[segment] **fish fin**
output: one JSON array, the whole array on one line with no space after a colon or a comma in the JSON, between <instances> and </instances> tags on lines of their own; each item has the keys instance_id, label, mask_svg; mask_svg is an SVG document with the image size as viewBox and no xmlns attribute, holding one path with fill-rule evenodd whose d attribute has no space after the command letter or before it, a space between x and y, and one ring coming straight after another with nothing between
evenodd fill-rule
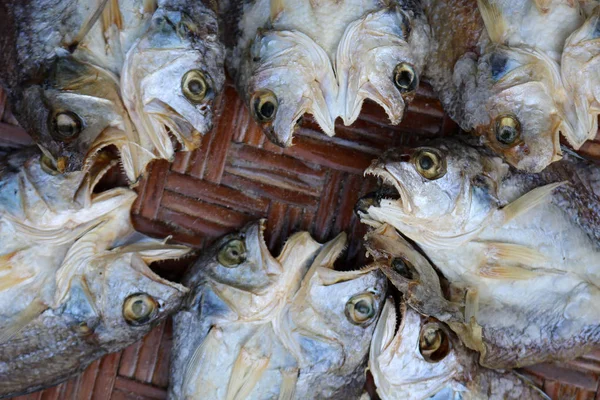
<instances>
[{"instance_id":1,"label":"fish fin","mask_svg":"<svg viewBox=\"0 0 600 400\"><path fill-rule=\"evenodd\" d=\"M298 368L289 368L281 371L282 377L282 382L280 388L279 400L290 400L294 399L294 396L299 372Z\"/></svg>"},{"instance_id":2,"label":"fish fin","mask_svg":"<svg viewBox=\"0 0 600 400\"><path fill-rule=\"evenodd\" d=\"M477 289L473 288L469 288L466 292L465 297L465 312L464 310L465 317L465 321L468 325L472 319L477 319L477 317L479 306L479 297Z\"/></svg>"},{"instance_id":3,"label":"fish fin","mask_svg":"<svg viewBox=\"0 0 600 400\"><path fill-rule=\"evenodd\" d=\"M105 220L97 221L91 221L75 229L67 231L64 227L62 227L55 229L39 229L23 224L7 215L5 218L11 222L17 232L22 234L32 241L47 242L59 245L71 242L76 240L90 231L102 224Z\"/></svg>"},{"instance_id":4,"label":"fish fin","mask_svg":"<svg viewBox=\"0 0 600 400\"><path fill-rule=\"evenodd\" d=\"M14 287L31 278L34 275L24 273L15 269L12 265L5 264L5 260L6 256L0 256L0 292ZM12 254L7 255L12 257Z\"/></svg>"},{"instance_id":5,"label":"fish fin","mask_svg":"<svg viewBox=\"0 0 600 400\"><path fill-rule=\"evenodd\" d=\"M498 242L478 242L485 247L486 255L488 260L491 259L500 261L503 263L514 263L526 265L533 265L543 263L547 261L546 257L538 251L529 247L512 243Z\"/></svg>"},{"instance_id":6,"label":"fish fin","mask_svg":"<svg viewBox=\"0 0 600 400\"><path fill-rule=\"evenodd\" d=\"M122 16L119 6L119 0L110 0L106 6L103 11L102 16L103 32L107 32L113 25L117 27L117 29L121 30L123 25Z\"/></svg>"},{"instance_id":7,"label":"fish fin","mask_svg":"<svg viewBox=\"0 0 600 400\"><path fill-rule=\"evenodd\" d=\"M273 21L277 20L277 19L281 13L285 10L285 0L271 0L270 3L270 20Z\"/></svg>"},{"instance_id":8,"label":"fish fin","mask_svg":"<svg viewBox=\"0 0 600 400\"><path fill-rule=\"evenodd\" d=\"M533 278L540 275L538 272L520 266L512 265L514 266L507 265L487 264L479 267L479 275L485 278L495 279L518 280L525 280Z\"/></svg>"},{"instance_id":9,"label":"fish fin","mask_svg":"<svg viewBox=\"0 0 600 400\"><path fill-rule=\"evenodd\" d=\"M490 39L495 43L500 44L505 41L505 34L507 30L507 25L497 4L492 3L493 0L477 0L478 7Z\"/></svg>"},{"instance_id":10,"label":"fish fin","mask_svg":"<svg viewBox=\"0 0 600 400\"><path fill-rule=\"evenodd\" d=\"M44 311L49 307L40 300L36 299L30 303L27 307L18 314L15 320L0 328L0 344L6 343L16 335L28 324L40 315Z\"/></svg>"},{"instance_id":11,"label":"fish fin","mask_svg":"<svg viewBox=\"0 0 600 400\"><path fill-rule=\"evenodd\" d=\"M137 243L121 247L114 250L114 254L136 253L148 264L156 261L160 261L168 259L177 259L185 255L192 250L188 247L183 245L167 244L163 242L145 242L143 243Z\"/></svg>"},{"instance_id":12,"label":"fish fin","mask_svg":"<svg viewBox=\"0 0 600 400\"><path fill-rule=\"evenodd\" d=\"M542 186L534 189L523 195L501 209L504 215L504 223L508 223L515 218L520 216L544 202L551 194L553 190L567 183L567 181L563 181Z\"/></svg>"},{"instance_id":13,"label":"fish fin","mask_svg":"<svg viewBox=\"0 0 600 400\"><path fill-rule=\"evenodd\" d=\"M194 380L197 373L202 365L211 365L210 361L217 355L215 350L219 348L219 337L220 331L218 328L212 327L200 345L196 347L192 356L189 360L185 368L182 389L184 392ZM194 386L194 393L199 389Z\"/></svg>"},{"instance_id":14,"label":"fish fin","mask_svg":"<svg viewBox=\"0 0 600 400\"><path fill-rule=\"evenodd\" d=\"M266 369L270 361L270 357L257 357L252 354L245 348L241 348L232 370L225 398L227 400L242 400L246 399L253 389Z\"/></svg>"},{"instance_id":15,"label":"fish fin","mask_svg":"<svg viewBox=\"0 0 600 400\"><path fill-rule=\"evenodd\" d=\"M109 0L100 0L100 3L97 8L91 16L83 25L72 41L66 47L74 50L83 39L89 32L101 16L104 11Z\"/></svg>"}]
</instances>

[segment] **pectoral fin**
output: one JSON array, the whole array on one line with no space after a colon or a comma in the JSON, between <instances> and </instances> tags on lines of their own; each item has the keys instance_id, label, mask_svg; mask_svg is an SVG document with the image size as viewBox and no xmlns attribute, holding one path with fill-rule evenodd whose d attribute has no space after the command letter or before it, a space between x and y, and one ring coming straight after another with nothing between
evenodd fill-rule
<instances>
[{"instance_id":1,"label":"pectoral fin","mask_svg":"<svg viewBox=\"0 0 600 400\"><path fill-rule=\"evenodd\" d=\"M532 209L546 201L550 196L553 190L568 182L564 181L550 184L536 188L530 191L504 207L502 209L504 216L504 223L507 223Z\"/></svg>"},{"instance_id":2,"label":"pectoral fin","mask_svg":"<svg viewBox=\"0 0 600 400\"><path fill-rule=\"evenodd\" d=\"M486 260L493 260L503 264L508 263L513 263L525 265L535 265L545 263L548 259L538 251L529 247L513 243L499 242L475 242L484 246L485 250Z\"/></svg>"},{"instance_id":3,"label":"pectoral fin","mask_svg":"<svg viewBox=\"0 0 600 400\"><path fill-rule=\"evenodd\" d=\"M16 335L28 324L36 318L48 308L46 304L40 300L37 299L33 301L13 319L5 325L0 328L0 344L5 343L12 339Z\"/></svg>"},{"instance_id":4,"label":"pectoral fin","mask_svg":"<svg viewBox=\"0 0 600 400\"><path fill-rule=\"evenodd\" d=\"M212 327L201 344L195 349L193 354L186 366L184 374L183 384L182 388L184 393L188 393L187 388L193 387L193 393L202 393L201 388L197 388L193 383L198 373L201 369L203 365L212 365L214 360L218 355L217 350L220 344L219 338L220 332L219 328Z\"/></svg>"},{"instance_id":5,"label":"pectoral fin","mask_svg":"<svg viewBox=\"0 0 600 400\"><path fill-rule=\"evenodd\" d=\"M282 382L280 388L279 400L290 400L294 399L294 397L299 370L296 368L289 368L281 371L282 375Z\"/></svg>"},{"instance_id":6,"label":"pectoral fin","mask_svg":"<svg viewBox=\"0 0 600 400\"><path fill-rule=\"evenodd\" d=\"M531 270L519 266L513 265L493 265L487 264L479 268L479 275L486 278L494 279L517 280L525 280L533 278L540 275L539 271Z\"/></svg>"},{"instance_id":7,"label":"pectoral fin","mask_svg":"<svg viewBox=\"0 0 600 400\"><path fill-rule=\"evenodd\" d=\"M226 400L243 400L247 398L265 371L270 361L270 357L253 354L245 348L242 348L234 364L227 389Z\"/></svg>"}]
</instances>

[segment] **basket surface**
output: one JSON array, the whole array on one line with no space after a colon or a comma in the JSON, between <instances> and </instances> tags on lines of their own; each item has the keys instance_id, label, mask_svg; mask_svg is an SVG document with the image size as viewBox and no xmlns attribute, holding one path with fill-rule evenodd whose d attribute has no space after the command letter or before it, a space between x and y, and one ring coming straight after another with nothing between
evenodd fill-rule
<instances>
[{"instance_id":1,"label":"basket surface","mask_svg":"<svg viewBox=\"0 0 600 400\"><path fill-rule=\"evenodd\" d=\"M151 164L137 187L139 197L132 210L132 217L138 230L161 238L171 234L174 240L200 249L225 233L241 227L249 221L262 217L268 217L267 241L271 250L277 255L288 236L295 231L308 230L319 241L329 240L343 230L350 234L350 243L343 262L349 267L359 267L364 261L364 253L359 244L366 230L355 217L353 209L356 200L374 188L376 181L363 177L363 171L375 157L387 148L410 143L419 135L436 136L458 133L459 129L446 115L429 87L421 87L399 126L390 126L382 109L371 103L366 103L359 120L350 127L336 126L337 136L330 138L321 133L313 120L307 116L290 149L282 149L271 144L252 120L232 86L228 85L220 99L215 128L203 138L199 149L189 153L178 153L174 162L158 161ZM118 353L109 355L93 363L85 372L56 387L15 399L24 400L79 400L166 399L172 330L171 320L155 329L141 341ZM532 367L524 371L554 399L599 399L600 349L580 359L560 365L545 364ZM26 135L11 125L13 121L0 92L0 114L5 122L0 122L0 140L26 142ZM178 279L185 268L186 262L158 264L155 268L167 278ZM600 136L588 143L579 152L600 160Z\"/></svg>"}]
</instances>

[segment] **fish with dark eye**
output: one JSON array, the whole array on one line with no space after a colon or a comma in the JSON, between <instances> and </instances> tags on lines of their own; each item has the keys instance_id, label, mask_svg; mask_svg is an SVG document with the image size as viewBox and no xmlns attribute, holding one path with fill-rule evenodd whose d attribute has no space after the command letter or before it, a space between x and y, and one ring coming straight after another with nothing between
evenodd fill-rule
<instances>
[{"instance_id":1,"label":"fish with dark eye","mask_svg":"<svg viewBox=\"0 0 600 400\"><path fill-rule=\"evenodd\" d=\"M492 368L519 367L549 360L569 359L585 353L600 342L600 312L590 304L600 299L600 185L600 169L595 165L569 156L547 168L542 174L530 174L510 168L507 164L484 149L471 147L459 141L439 139L427 146L388 151L365 172L379 177L394 189L397 195L370 202L363 201L359 211L362 221L376 228L388 223L419 246L427 257L411 264L422 269L410 269L412 277L406 274L403 285L408 300L419 304L420 310L449 324L469 347L479 352L481 365ZM440 282L428 262L432 263L444 277L454 296L446 301L440 293ZM395 246L392 241L386 248L391 255ZM370 247L380 249L387 246L380 245Z\"/></svg>"},{"instance_id":2,"label":"fish with dark eye","mask_svg":"<svg viewBox=\"0 0 600 400\"><path fill-rule=\"evenodd\" d=\"M476 353L465 347L449 328L441 322L433 318L422 316L402 301L397 307L390 297L385 303L372 340L369 355L369 369L374 379L378 394L382 400L423 400L427 399L448 400L488 399L492 400L549 399L542 391L512 371L496 371L479 366Z\"/></svg>"},{"instance_id":3,"label":"fish with dark eye","mask_svg":"<svg viewBox=\"0 0 600 400\"><path fill-rule=\"evenodd\" d=\"M586 9L596 1L568 2L557 0L546 1L482 0L460 0L446 1L428 0L423 4L432 32L431 48L424 77L436 91L446 111L465 130L480 135L485 143L513 166L529 172L538 172L561 157L560 134L576 149L596 134L596 129L583 129L578 117L591 125L593 113L588 110L576 114L573 107L575 86L589 92L587 83L580 85L571 79L574 88L565 87L564 83L576 75L570 72L566 78L561 56L566 39L584 23Z\"/></svg>"},{"instance_id":4,"label":"fish with dark eye","mask_svg":"<svg viewBox=\"0 0 600 400\"><path fill-rule=\"evenodd\" d=\"M95 155L105 147L114 146L120 153L124 170L130 181L135 181L154 157L172 159L177 149L191 150L198 146L200 136L210 130L212 117L212 100L220 91L224 81L222 48L217 39L216 14L201 2L185 2L177 0L109 0L92 3L79 0L55 1L22 1L3 0L0 5L0 14L3 20L0 48L6 55L0 62L0 79L8 90L15 114L19 122L42 148L47 158L58 172L68 172L89 168Z\"/></svg>"},{"instance_id":5,"label":"fish with dark eye","mask_svg":"<svg viewBox=\"0 0 600 400\"><path fill-rule=\"evenodd\" d=\"M325 134L333 137L335 119L341 117L345 125L350 125L357 119L364 101L368 99L383 107L392 124L398 124L402 119L406 103L412 99L416 91L428 48L428 31L424 15L414 0L367 0L307 2L294 0L250 0L243 2L228 2L221 7L223 25L232 28L226 30L224 42L228 50L227 63L230 72L253 117L271 141L283 147L290 146L299 121L304 114L311 114Z\"/></svg>"},{"instance_id":6,"label":"fish with dark eye","mask_svg":"<svg viewBox=\"0 0 600 400\"><path fill-rule=\"evenodd\" d=\"M118 351L140 339L154 326L179 308L187 291L183 286L164 280L149 269L150 262L182 257L190 250L184 246L170 245L135 232L129 216L131 206L136 197L135 192L122 187L98 193L92 193L101 178L114 163L101 155L90 173L76 172L57 174L45 164L36 149L9 155L1 161L0 173L0 399L32 392L59 383L80 372L91 363L108 353Z\"/></svg>"},{"instance_id":7,"label":"fish with dark eye","mask_svg":"<svg viewBox=\"0 0 600 400\"><path fill-rule=\"evenodd\" d=\"M368 347L385 294L386 284L383 274L375 269L340 271L333 269L333 264L343 251L347 238L343 233L326 244L319 244L306 232L296 233L289 238L279 256L275 259L267 249L262 235L265 221L250 224L240 232L224 237L203 255L186 274L183 283L191 289L186 306L174 317L174 354L171 369L170 399L229 399L233 398L256 399L272 398L287 399L339 399L358 398L364 386Z\"/></svg>"}]
</instances>

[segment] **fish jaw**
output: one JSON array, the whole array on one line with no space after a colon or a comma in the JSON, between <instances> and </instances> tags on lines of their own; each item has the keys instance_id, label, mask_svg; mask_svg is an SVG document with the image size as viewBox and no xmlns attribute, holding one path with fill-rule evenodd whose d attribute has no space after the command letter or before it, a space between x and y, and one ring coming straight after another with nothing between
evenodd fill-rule
<instances>
[{"instance_id":1,"label":"fish jaw","mask_svg":"<svg viewBox=\"0 0 600 400\"><path fill-rule=\"evenodd\" d=\"M335 108L338 91L333 70L327 54L309 36L297 31L258 31L250 49L250 58L244 59L238 80L238 89L245 95L247 105L251 114L268 138L276 144L283 147L291 147L293 135L302 116L307 113L312 114L323 131L333 137L335 114L331 111ZM261 96L266 91L272 92L277 102L274 117L264 118L259 108Z\"/></svg>"},{"instance_id":2,"label":"fish jaw","mask_svg":"<svg viewBox=\"0 0 600 400\"><path fill-rule=\"evenodd\" d=\"M377 227L386 222L384 215L379 211L383 201L388 206L394 208L395 214L399 216L400 220L409 215L412 209L411 198L408 191L396 177L387 170L388 156L391 152L386 152L382 157L373 161L370 166L366 169L364 174L376 177L385 185L394 189L399 199L387 199L387 193L385 193L381 199L379 194L376 202L365 210L359 210L358 214L362 222L373 227ZM403 153L401 149L399 153Z\"/></svg>"},{"instance_id":3,"label":"fish jaw","mask_svg":"<svg viewBox=\"0 0 600 400\"><path fill-rule=\"evenodd\" d=\"M392 125L398 124L402 119L404 113L405 105L413 99L418 85L419 76L423 68L429 45L429 39L423 16L403 11L396 6L391 7L368 14L362 18L351 23L347 28L337 50L336 61L336 70L340 88L339 111L345 125L351 125L358 117L365 99L369 99L380 105L386 112ZM398 88L394 82L396 67L402 64L408 65L414 73L410 90Z\"/></svg>"},{"instance_id":4,"label":"fish jaw","mask_svg":"<svg viewBox=\"0 0 600 400\"><path fill-rule=\"evenodd\" d=\"M426 399L434 395L447 386L453 386L453 379L460 378L463 371L453 351L440 361L435 363L428 362L424 359L419 350L419 340L422 323L422 317L404 304L399 305L401 315L397 317L392 299L387 299L374 333L369 356L369 368L372 373L377 389L378 394L384 399ZM401 324L394 336L394 332L399 318Z\"/></svg>"}]
</instances>

